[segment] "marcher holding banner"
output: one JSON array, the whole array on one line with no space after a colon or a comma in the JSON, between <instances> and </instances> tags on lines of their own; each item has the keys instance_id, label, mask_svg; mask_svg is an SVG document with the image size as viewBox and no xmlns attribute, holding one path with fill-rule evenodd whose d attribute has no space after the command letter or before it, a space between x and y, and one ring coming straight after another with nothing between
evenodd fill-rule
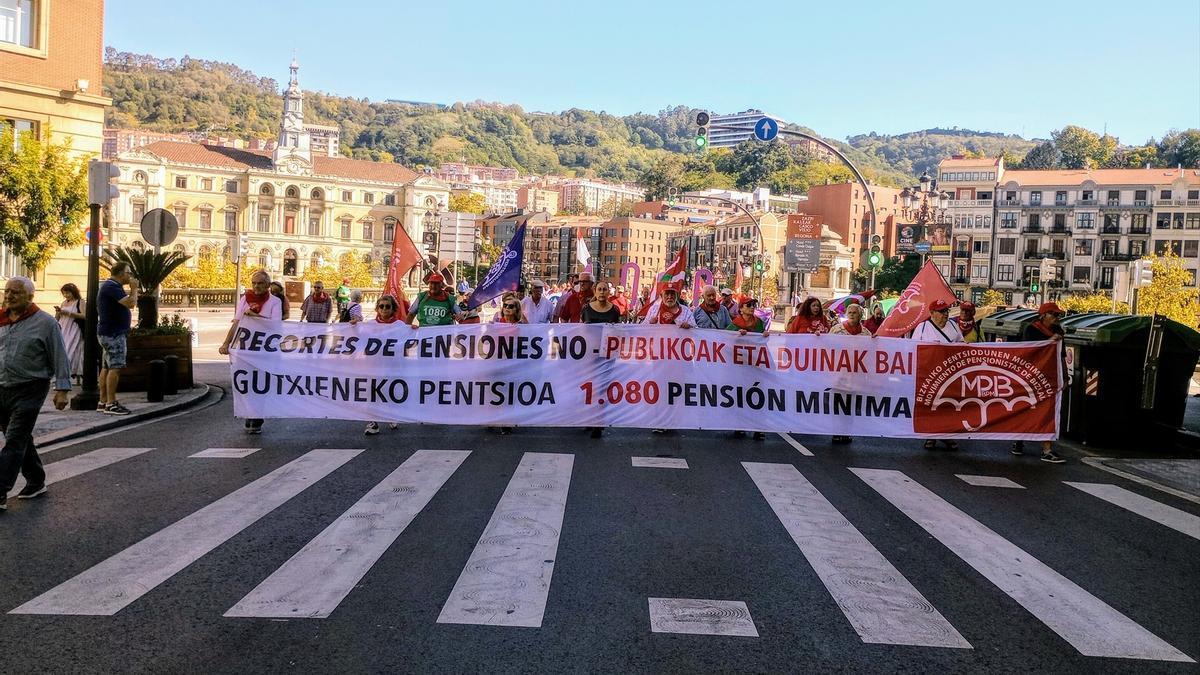
<instances>
[{"instance_id":1,"label":"marcher holding banner","mask_svg":"<svg viewBox=\"0 0 1200 675\"><path fill-rule=\"evenodd\" d=\"M521 302L518 298L516 293L505 293L501 300L501 304L500 311L495 314L492 319L491 323L512 324L517 324L528 323L523 314Z\"/></svg>"},{"instance_id":2,"label":"marcher holding banner","mask_svg":"<svg viewBox=\"0 0 1200 675\"><path fill-rule=\"evenodd\" d=\"M267 271L259 270L251 275L251 285L238 300L233 321L218 352L223 355L229 355L232 340L239 329L242 319L246 317L264 319L271 322L282 322L282 306L280 300L269 292L271 280ZM264 421L263 417L247 417L245 421L245 433L252 435L260 434Z\"/></svg>"},{"instance_id":3,"label":"marcher holding banner","mask_svg":"<svg viewBox=\"0 0 1200 675\"><path fill-rule=\"evenodd\" d=\"M935 299L928 305L929 318L919 324L914 328L910 338L917 341L952 344L964 342L962 334L954 323L949 321L949 313L952 303L943 299ZM940 439L949 450L956 451L959 447L956 441L947 439ZM933 450L936 446L936 439L927 439L924 444L924 449Z\"/></svg>"},{"instance_id":4,"label":"marcher holding banner","mask_svg":"<svg viewBox=\"0 0 1200 675\"><path fill-rule=\"evenodd\" d=\"M831 335L841 335L867 338L874 337L870 330L863 325L863 310L860 304L848 304L845 309L846 319L835 323L831 331ZM839 434L832 437L832 444L847 444L853 441L851 435Z\"/></svg>"},{"instance_id":5,"label":"marcher holding banner","mask_svg":"<svg viewBox=\"0 0 1200 675\"><path fill-rule=\"evenodd\" d=\"M796 314L787 324L786 332L792 334L814 334L818 335L830 332L831 328L830 322L826 316L824 308L820 300L814 296L810 296L799 307Z\"/></svg>"},{"instance_id":6,"label":"marcher holding banner","mask_svg":"<svg viewBox=\"0 0 1200 675\"><path fill-rule=\"evenodd\" d=\"M1024 328L1020 341L1030 342L1050 340L1061 344L1065 332L1059 322L1064 313L1056 303L1048 302L1040 305L1038 312L1039 318ZM1043 440L1041 450L1041 460L1053 464L1061 464L1067 461L1054 452L1052 442L1048 440ZM1011 451L1012 455L1024 455L1024 441L1018 440L1013 443ZM1065 372L1065 352L1063 352L1063 368Z\"/></svg>"},{"instance_id":7,"label":"marcher holding banner","mask_svg":"<svg viewBox=\"0 0 1200 675\"><path fill-rule=\"evenodd\" d=\"M388 325L400 323L400 304L394 296L385 293L377 300L375 305L376 315L373 323ZM364 435L376 435L380 431L378 422L372 421L367 424ZM394 430L399 426L395 423L390 423L390 428Z\"/></svg>"},{"instance_id":8,"label":"marcher holding banner","mask_svg":"<svg viewBox=\"0 0 1200 675\"><path fill-rule=\"evenodd\" d=\"M738 307L738 315L732 318L726 330L736 331L743 336L750 333L769 335L769 327L755 312L758 306L757 299L749 298Z\"/></svg>"},{"instance_id":9,"label":"marcher holding banner","mask_svg":"<svg viewBox=\"0 0 1200 675\"><path fill-rule=\"evenodd\" d=\"M610 302L610 297L611 286L606 282L601 282L595 288L595 298L582 308L582 321L586 324L613 324L620 323L622 316L619 308L614 304ZM592 438L601 438L603 432L602 427L595 426L587 428Z\"/></svg>"},{"instance_id":10,"label":"marcher holding banner","mask_svg":"<svg viewBox=\"0 0 1200 675\"><path fill-rule=\"evenodd\" d=\"M651 306L644 322L646 324L673 324L685 328L693 328L694 320L691 310L679 303L679 287L683 283L678 281L678 285L674 284L669 285L661 290L661 298Z\"/></svg>"},{"instance_id":11,"label":"marcher holding banner","mask_svg":"<svg viewBox=\"0 0 1200 675\"><path fill-rule=\"evenodd\" d=\"M452 325L456 316L461 315L461 310L445 285L444 278L438 273L429 274L427 281L429 287L427 291L419 293L404 323L411 325L415 319L420 327Z\"/></svg>"},{"instance_id":12,"label":"marcher holding banner","mask_svg":"<svg viewBox=\"0 0 1200 675\"><path fill-rule=\"evenodd\" d=\"M712 285L707 285L701 291L701 298L693 312L697 328L724 330L728 329L734 319L731 312L720 303L718 289Z\"/></svg>"}]
</instances>

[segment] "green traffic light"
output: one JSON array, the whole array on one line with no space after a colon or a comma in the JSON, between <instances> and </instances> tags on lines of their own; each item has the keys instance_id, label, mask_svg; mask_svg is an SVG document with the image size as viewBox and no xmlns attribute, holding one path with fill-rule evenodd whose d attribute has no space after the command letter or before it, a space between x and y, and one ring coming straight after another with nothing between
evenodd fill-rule
<instances>
[{"instance_id":1,"label":"green traffic light","mask_svg":"<svg viewBox=\"0 0 1200 675\"><path fill-rule=\"evenodd\" d=\"M703 149L707 144L707 137L699 135L695 139L695 143L697 147Z\"/></svg>"},{"instance_id":2,"label":"green traffic light","mask_svg":"<svg viewBox=\"0 0 1200 675\"><path fill-rule=\"evenodd\" d=\"M875 253L871 253L868 257L868 264L873 267L879 266L881 262L881 258L879 254Z\"/></svg>"}]
</instances>

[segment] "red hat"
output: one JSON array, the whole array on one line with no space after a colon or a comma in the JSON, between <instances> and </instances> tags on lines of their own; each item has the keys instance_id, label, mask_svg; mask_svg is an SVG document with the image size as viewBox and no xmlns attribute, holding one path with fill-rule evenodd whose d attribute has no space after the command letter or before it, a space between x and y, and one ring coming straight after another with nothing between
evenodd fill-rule
<instances>
[{"instance_id":1,"label":"red hat","mask_svg":"<svg viewBox=\"0 0 1200 675\"><path fill-rule=\"evenodd\" d=\"M1062 315L1066 313L1055 303L1053 301L1040 304L1038 312L1039 315L1051 314Z\"/></svg>"},{"instance_id":2,"label":"red hat","mask_svg":"<svg viewBox=\"0 0 1200 675\"><path fill-rule=\"evenodd\" d=\"M683 286L683 281L675 281L664 284L662 291L664 293L671 291L675 292L676 294L680 294Z\"/></svg>"},{"instance_id":3,"label":"red hat","mask_svg":"<svg viewBox=\"0 0 1200 675\"><path fill-rule=\"evenodd\" d=\"M940 299L935 299L930 305L930 311L938 311L947 310L952 307L954 303L946 300Z\"/></svg>"},{"instance_id":4,"label":"red hat","mask_svg":"<svg viewBox=\"0 0 1200 675\"><path fill-rule=\"evenodd\" d=\"M438 273L432 273L426 280L427 283L431 283L435 282L444 283L444 278Z\"/></svg>"},{"instance_id":5,"label":"red hat","mask_svg":"<svg viewBox=\"0 0 1200 675\"><path fill-rule=\"evenodd\" d=\"M960 304L960 310L965 311L973 311L976 309L976 305L971 302L964 302Z\"/></svg>"}]
</instances>

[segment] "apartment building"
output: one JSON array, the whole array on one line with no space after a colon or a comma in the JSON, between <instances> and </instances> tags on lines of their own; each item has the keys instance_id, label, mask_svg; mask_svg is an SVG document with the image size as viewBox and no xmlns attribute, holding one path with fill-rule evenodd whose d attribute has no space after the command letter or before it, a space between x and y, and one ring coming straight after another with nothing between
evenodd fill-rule
<instances>
[{"instance_id":1,"label":"apartment building","mask_svg":"<svg viewBox=\"0 0 1200 675\"><path fill-rule=\"evenodd\" d=\"M545 212L553 215L559 212L559 192L555 189L550 189L536 185L526 185L517 189L516 196L516 208L528 212Z\"/></svg>"},{"instance_id":2,"label":"apartment building","mask_svg":"<svg viewBox=\"0 0 1200 675\"><path fill-rule=\"evenodd\" d=\"M1030 280L1044 257L1056 260L1058 282L1047 284L1047 297L1056 298L1069 293L1123 290L1131 262L1147 254L1171 251L1182 257L1195 285L1200 256L1200 172L1194 169L1095 169L1089 170L1003 171L996 192L996 227L992 286L1005 293L1006 302L1019 304L1038 300L1028 292Z\"/></svg>"},{"instance_id":3,"label":"apartment building","mask_svg":"<svg viewBox=\"0 0 1200 675\"><path fill-rule=\"evenodd\" d=\"M560 209L579 214L601 214L619 204L642 201L645 195L640 188L626 185L606 183L587 179L569 179L558 184L560 194L559 203Z\"/></svg>"},{"instance_id":4,"label":"apartment building","mask_svg":"<svg viewBox=\"0 0 1200 675\"><path fill-rule=\"evenodd\" d=\"M712 115L710 119L710 125L734 125L745 128L747 130L735 130L711 129L709 135L709 147L714 149L721 148L733 148L743 142L753 138L753 126L760 120L764 118L771 118L781 125L786 123L780 118L757 109L751 109L737 113L721 115Z\"/></svg>"},{"instance_id":5,"label":"apartment building","mask_svg":"<svg viewBox=\"0 0 1200 675\"><path fill-rule=\"evenodd\" d=\"M942 217L949 229L950 250L945 253L935 250L933 258L959 298L978 298L988 286L991 274L991 259L993 244L993 221L995 205L995 187L1004 170L1002 158L969 158L955 156L941 161L938 167L936 189L949 194L948 207Z\"/></svg>"},{"instance_id":6,"label":"apartment building","mask_svg":"<svg viewBox=\"0 0 1200 675\"><path fill-rule=\"evenodd\" d=\"M772 269L777 271L782 259L782 250L786 243L786 217L770 213L757 213L759 228L755 227L754 220L744 214L739 213L716 222L714 226L714 272L733 278L736 273L735 264L748 265L763 250L772 265ZM761 249L759 229L761 228Z\"/></svg>"},{"instance_id":7,"label":"apartment building","mask_svg":"<svg viewBox=\"0 0 1200 675\"><path fill-rule=\"evenodd\" d=\"M817 216L820 221L841 237L841 243L849 250L855 261L855 269L864 264L870 247L871 223L872 219L869 202L860 184L856 182L847 182L812 186L805 201L799 205L800 213ZM887 258L897 255L898 228L903 221L901 189L868 184L876 207L879 211L875 233L882 237L881 250Z\"/></svg>"}]
</instances>

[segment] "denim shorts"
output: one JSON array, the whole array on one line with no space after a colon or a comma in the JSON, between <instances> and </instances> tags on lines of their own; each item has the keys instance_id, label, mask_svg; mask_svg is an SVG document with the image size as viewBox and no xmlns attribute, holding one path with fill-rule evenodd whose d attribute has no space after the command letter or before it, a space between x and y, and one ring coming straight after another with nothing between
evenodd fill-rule
<instances>
[{"instance_id":1,"label":"denim shorts","mask_svg":"<svg viewBox=\"0 0 1200 675\"><path fill-rule=\"evenodd\" d=\"M108 336L98 335L97 338L102 348L103 355L102 364L102 369L120 369L126 367L127 343L127 336L123 334L118 336Z\"/></svg>"}]
</instances>

